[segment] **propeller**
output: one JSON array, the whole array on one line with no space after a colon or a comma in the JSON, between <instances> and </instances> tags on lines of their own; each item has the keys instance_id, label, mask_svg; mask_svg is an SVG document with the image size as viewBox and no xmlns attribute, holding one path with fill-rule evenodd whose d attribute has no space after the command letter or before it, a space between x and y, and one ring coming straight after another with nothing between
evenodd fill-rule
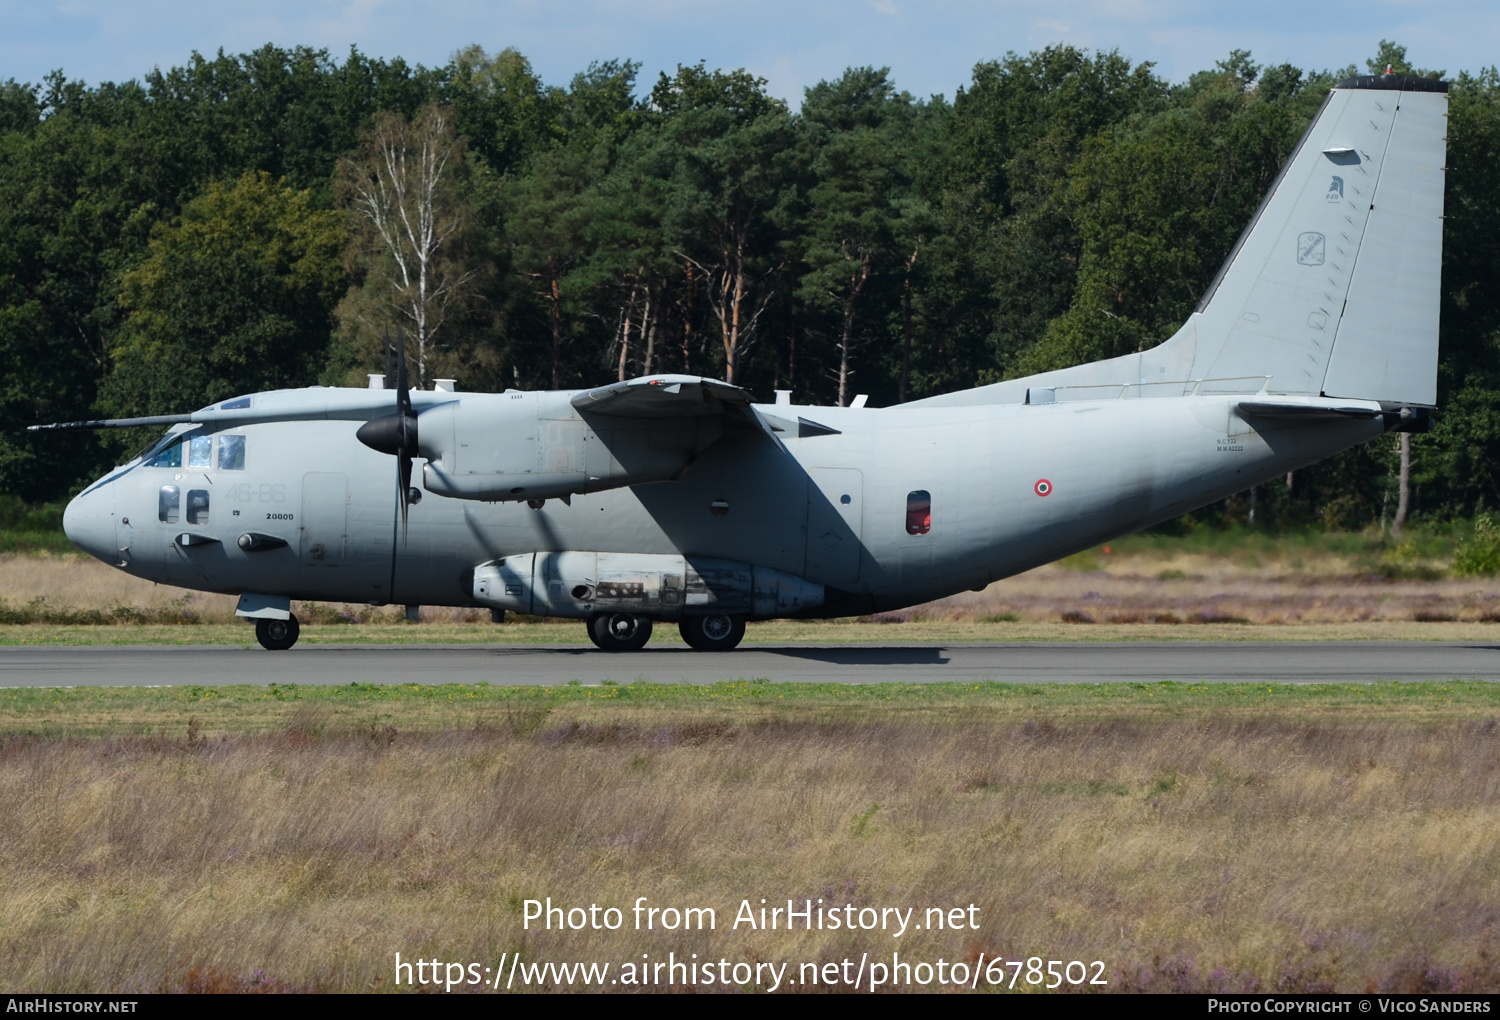
<instances>
[{"instance_id":1,"label":"propeller","mask_svg":"<svg viewBox=\"0 0 1500 1020\"><path fill-rule=\"evenodd\" d=\"M411 502L412 458L418 453L418 420L413 413L407 374L404 344L404 333L398 324L398 350L396 369L396 409L394 413L372 419L357 430L356 437L366 446L379 452L397 456L398 501L404 544L408 525L408 508ZM389 364L389 346L386 358Z\"/></svg>"}]
</instances>

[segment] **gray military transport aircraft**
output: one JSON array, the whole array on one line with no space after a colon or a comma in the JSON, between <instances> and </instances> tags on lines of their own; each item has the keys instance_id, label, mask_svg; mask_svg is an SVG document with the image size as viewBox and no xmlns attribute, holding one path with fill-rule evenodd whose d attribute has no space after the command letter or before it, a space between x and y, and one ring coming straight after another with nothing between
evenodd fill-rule
<instances>
[{"instance_id":1,"label":"gray military transport aircraft","mask_svg":"<svg viewBox=\"0 0 1500 1020\"><path fill-rule=\"evenodd\" d=\"M286 650L299 636L291 599L460 606L582 619L597 646L616 652L643 647L656 621L676 622L689 645L702 650L734 649L751 619L841 616L896 609L984 585L1207 504L1391 431L1424 431L1435 406L1447 84L1391 74L1345 80L1334 88L1192 316L1166 343L1140 353L883 408L794 405L785 391L769 406L724 381L664 374L581 391L466 393L441 380L433 392L409 392L402 359L393 391L376 375L367 389L313 387L240 396L188 414L37 426L46 429L171 425L161 439L73 499L63 521L70 540L99 559L151 581L240 596L237 614L254 620L261 645Z\"/></svg>"}]
</instances>

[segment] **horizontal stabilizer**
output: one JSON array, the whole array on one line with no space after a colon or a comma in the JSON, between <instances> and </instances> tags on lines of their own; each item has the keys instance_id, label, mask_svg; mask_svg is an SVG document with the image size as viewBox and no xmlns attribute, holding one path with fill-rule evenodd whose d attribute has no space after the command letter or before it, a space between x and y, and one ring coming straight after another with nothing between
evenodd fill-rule
<instances>
[{"instance_id":1,"label":"horizontal stabilizer","mask_svg":"<svg viewBox=\"0 0 1500 1020\"><path fill-rule=\"evenodd\" d=\"M1355 418L1371 419L1382 416L1382 409L1378 402L1363 404L1347 401L1305 401L1301 402L1255 400L1239 402L1238 408L1244 414L1260 418L1301 420Z\"/></svg>"}]
</instances>

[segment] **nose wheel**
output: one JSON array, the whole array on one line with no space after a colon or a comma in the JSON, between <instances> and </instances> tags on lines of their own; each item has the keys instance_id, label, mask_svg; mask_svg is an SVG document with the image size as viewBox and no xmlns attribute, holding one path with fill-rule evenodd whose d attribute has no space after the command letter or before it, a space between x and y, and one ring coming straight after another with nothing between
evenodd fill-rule
<instances>
[{"instance_id":1,"label":"nose wheel","mask_svg":"<svg viewBox=\"0 0 1500 1020\"><path fill-rule=\"evenodd\" d=\"M255 621L256 636L259 643L268 650L285 650L290 648L297 642L300 632L300 626L294 614L285 620L275 619L259 619Z\"/></svg>"},{"instance_id":2,"label":"nose wheel","mask_svg":"<svg viewBox=\"0 0 1500 1020\"><path fill-rule=\"evenodd\" d=\"M696 650L705 651L726 651L734 649L744 637L746 626L745 618L737 615L715 614L713 615L684 617L679 624L680 633L686 643Z\"/></svg>"},{"instance_id":3,"label":"nose wheel","mask_svg":"<svg viewBox=\"0 0 1500 1020\"><path fill-rule=\"evenodd\" d=\"M652 631L652 621L648 617L625 613L597 614L588 620L586 626L591 641L602 650L615 652L639 650L648 642Z\"/></svg>"}]
</instances>

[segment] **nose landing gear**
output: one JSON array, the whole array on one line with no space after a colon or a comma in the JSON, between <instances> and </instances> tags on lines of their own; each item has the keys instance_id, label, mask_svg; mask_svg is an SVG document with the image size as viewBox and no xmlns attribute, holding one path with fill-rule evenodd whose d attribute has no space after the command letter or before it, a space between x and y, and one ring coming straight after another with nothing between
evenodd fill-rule
<instances>
[{"instance_id":1,"label":"nose landing gear","mask_svg":"<svg viewBox=\"0 0 1500 1020\"><path fill-rule=\"evenodd\" d=\"M268 650L285 650L291 648L296 642L300 633L300 627L296 615L292 615L287 619L256 619L255 624L257 641Z\"/></svg>"}]
</instances>

